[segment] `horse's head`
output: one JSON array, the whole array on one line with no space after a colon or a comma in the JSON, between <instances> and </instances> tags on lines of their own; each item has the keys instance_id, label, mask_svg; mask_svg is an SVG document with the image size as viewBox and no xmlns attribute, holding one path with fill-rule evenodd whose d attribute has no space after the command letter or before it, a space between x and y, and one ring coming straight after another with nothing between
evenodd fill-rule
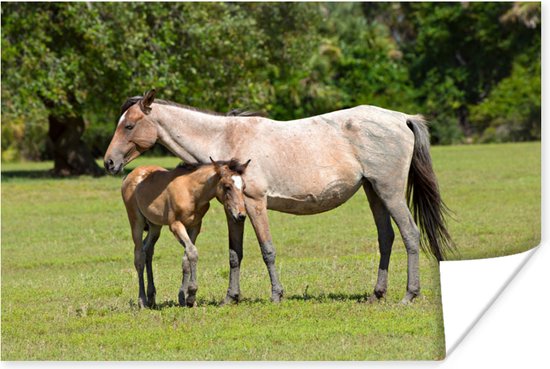
<instances>
[{"instance_id":1,"label":"horse's head","mask_svg":"<svg viewBox=\"0 0 550 369\"><path fill-rule=\"evenodd\" d=\"M104 157L104 164L105 168L110 174L118 174L126 164L131 161L150 148L156 143L158 136L156 125L150 119L151 106L155 97L155 91L154 89L147 92L143 98L131 98L123 105L122 114L119 119L114 135Z\"/></svg>"},{"instance_id":2,"label":"horse's head","mask_svg":"<svg viewBox=\"0 0 550 369\"><path fill-rule=\"evenodd\" d=\"M217 162L210 158L220 179L217 186L216 197L222 202L227 213L231 215L236 222L243 222L246 218L246 210L244 200L244 193L245 185L242 176L245 172L250 160L249 160L244 164L239 163L235 158L228 162Z\"/></svg>"}]
</instances>

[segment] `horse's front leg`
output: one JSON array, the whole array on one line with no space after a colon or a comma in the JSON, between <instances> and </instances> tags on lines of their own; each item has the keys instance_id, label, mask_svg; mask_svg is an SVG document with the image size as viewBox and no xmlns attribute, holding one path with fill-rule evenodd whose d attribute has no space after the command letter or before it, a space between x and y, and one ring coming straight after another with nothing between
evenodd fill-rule
<instances>
[{"instance_id":1,"label":"horse's front leg","mask_svg":"<svg viewBox=\"0 0 550 369\"><path fill-rule=\"evenodd\" d=\"M197 273L198 251L191 239L183 223L176 221L169 226L171 230L180 243L185 248L184 265L184 276L182 282L186 284L185 256L186 258L187 256L189 277L187 289L183 292L188 294L185 297L185 302L187 306L192 307L196 305L195 300L198 288L197 279Z\"/></svg>"},{"instance_id":2,"label":"horse's front leg","mask_svg":"<svg viewBox=\"0 0 550 369\"><path fill-rule=\"evenodd\" d=\"M283 295L283 288L279 280L275 265L275 260L276 254L269 228L267 209L267 200L265 197L259 200L247 198L245 202L247 212L256 234L262 254L263 259L267 267L271 282L272 294L270 299L274 302L280 302Z\"/></svg>"},{"instance_id":3,"label":"horse's front leg","mask_svg":"<svg viewBox=\"0 0 550 369\"><path fill-rule=\"evenodd\" d=\"M223 302L225 304L238 303L240 296L240 266L243 256L243 244L244 222L236 222L231 214L226 211L226 217L228 226L229 244L229 262L230 268L229 281L229 285L226 296Z\"/></svg>"},{"instance_id":4,"label":"horse's front leg","mask_svg":"<svg viewBox=\"0 0 550 369\"><path fill-rule=\"evenodd\" d=\"M191 267L187 253L185 251L182 260L182 283L178 293L178 302L180 306L186 306L186 302L188 293L190 279ZM201 228L202 222L196 226L189 229L188 233L192 244L195 244Z\"/></svg>"}]
</instances>

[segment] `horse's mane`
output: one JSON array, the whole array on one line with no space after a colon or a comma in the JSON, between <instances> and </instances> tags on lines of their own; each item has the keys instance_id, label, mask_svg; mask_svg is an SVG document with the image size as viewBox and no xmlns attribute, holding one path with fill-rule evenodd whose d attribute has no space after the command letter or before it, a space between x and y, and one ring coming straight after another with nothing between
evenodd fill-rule
<instances>
[{"instance_id":1,"label":"horse's mane","mask_svg":"<svg viewBox=\"0 0 550 369\"><path fill-rule=\"evenodd\" d=\"M230 170L240 175L242 175L246 169L246 165L239 162L236 158L232 158L231 160L227 161L215 161L216 164L221 166L226 164ZM176 168L182 169L190 172L194 171L202 167L212 165L212 163L188 163L180 162Z\"/></svg>"},{"instance_id":2,"label":"horse's mane","mask_svg":"<svg viewBox=\"0 0 550 369\"><path fill-rule=\"evenodd\" d=\"M203 113L216 116L237 116L246 117L259 116L263 117L267 116L264 113L256 111L249 111L241 109L233 109L226 113L220 113L212 111L206 109L202 109L181 104L171 101L160 99L155 99L154 102L160 104L169 106L173 106L189 110ZM144 96L135 96L127 98L127 99L121 107L120 116L128 109L132 106L138 103Z\"/></svg>"}]
</instances>

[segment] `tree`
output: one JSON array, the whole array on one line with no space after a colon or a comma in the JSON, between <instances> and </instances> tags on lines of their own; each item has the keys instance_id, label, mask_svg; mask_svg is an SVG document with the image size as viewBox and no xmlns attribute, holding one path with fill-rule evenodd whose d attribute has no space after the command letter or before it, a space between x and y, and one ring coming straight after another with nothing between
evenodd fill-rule
<instances>
[{"instance_id":1,"label":"tree","mask_svg":"<svg viewBox=\"0 0 550 369\"><path fill-rule=\"evenodd\" d=\"M370 104L411 113L423 113L431 122L432 141L444 144L467 140L524 140L540 138L540 3L238 3L212 2L203 3L2 3L2 159L54 159L56 174L102 173L94 161L107 147L121 104L125 98L155 87L163 98L216 111L227 111L236 107L265 110L272 118L284 120L319 114L359 104ZM513 104L509 101L521 101L521 108Z\"/></svg>"},{"instance_id":2,"label":"tree","mask_svg":"<svg viewBox=\"0 0 550 369\"><path fill-rule=\"evenodd\" d=\"M403 8L404 16L412 23L415 34L413 39L403 45L405 57L410 63L410 77L416 87L420 92L420 102L426 106L430 115L444 128L446 122L456 120L464 135L472 137L476 132L470 120L470 111L472 107L481 103L501 81L511 74L514 60L527 52L536 58L540 53L540 24L536 24L536 17L530 16L530 26L514 26L505 20L513 17L510 12L516 5L508 3L412 3ZM446 137L436 130L439 140L443 142L453 138ZM533 3L529 6L536 11L540 14L540 4Z\"/></svg>"},{"instance_id":3,"label":"tree","mask_svg":"<svg viewBox=\"0 0 550 369\"><path fill-rule=\"evenodd\" d=\"M3 118L11 129L29 119L44 116L42 126L47 126L49 153L55 161L54 172L61 175L102 173L95 163L89 149L81 139L86 127L91 126L87 139L100 138L95 151L103 151L106 144L104 131L112 131L112 124L125 97L132 96L153 86L162 91L162 97L190 105L224 111L237 106L267 106L273 95L273 87L268 76L274 70L293 70L293 65L302 63L303 40L309 39L307 27L301 21L307 17L307 12L295 11L302 4L282 4L274 7L268 4L247 5L224 3L7 3L2 5L2 98ZM293 37L284 37L287 51L283 58L270 45L273 29L267 24L258 21L276 10L282 14L275 20L280 27L294 23L297 29L288 31ZM290 24L286 15L299 14ZM13 145L3 140L2 147Z\"/></svg>"},{"instance_id":4,"label":"tree","mask_svg":"<svg viewBox=\"0 0 550 369\"><path fill-rule=\"evenodd\" d=\"M91 83L87 60L93 56L86 39L87 33L85 24L79 24L78 11L84 4L65 7L58 4L35 4L31 8L28 4L11 3L2 5L2 82L2 97L3 111L8 111L8 116L19 114L24 117L35 112L28 110L37 109L46 112L48 123L48 141L55 164L54 171L57 175L80 174L89 174L98 175L102 173L81 138L85 125L82 102L88 90L87 85ZM81 18L84 23L87 18Z\"/></svg>"}]
</instances>

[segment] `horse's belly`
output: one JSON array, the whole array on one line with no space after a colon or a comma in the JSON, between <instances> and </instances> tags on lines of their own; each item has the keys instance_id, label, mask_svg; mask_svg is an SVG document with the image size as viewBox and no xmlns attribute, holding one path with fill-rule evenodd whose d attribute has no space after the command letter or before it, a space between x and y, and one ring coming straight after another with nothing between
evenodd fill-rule
<instances>
[{"instance_id":1,"label":"horse's belly","mask_svg":"<svg viewBox=\"0 0 550 369\"><path fill-rule=\"evenodd\" d=\"M317 191L312 191L301 193L296 193L291 195L278 193L274 191L268 194L267 201L267 205L268 209L300 215L314 214L324 212L338 207L352 197L361 185L361 181L359 180L351 184L349 181L336 180L329 183L321 189Z\"/></svg>"}]
</instances>

